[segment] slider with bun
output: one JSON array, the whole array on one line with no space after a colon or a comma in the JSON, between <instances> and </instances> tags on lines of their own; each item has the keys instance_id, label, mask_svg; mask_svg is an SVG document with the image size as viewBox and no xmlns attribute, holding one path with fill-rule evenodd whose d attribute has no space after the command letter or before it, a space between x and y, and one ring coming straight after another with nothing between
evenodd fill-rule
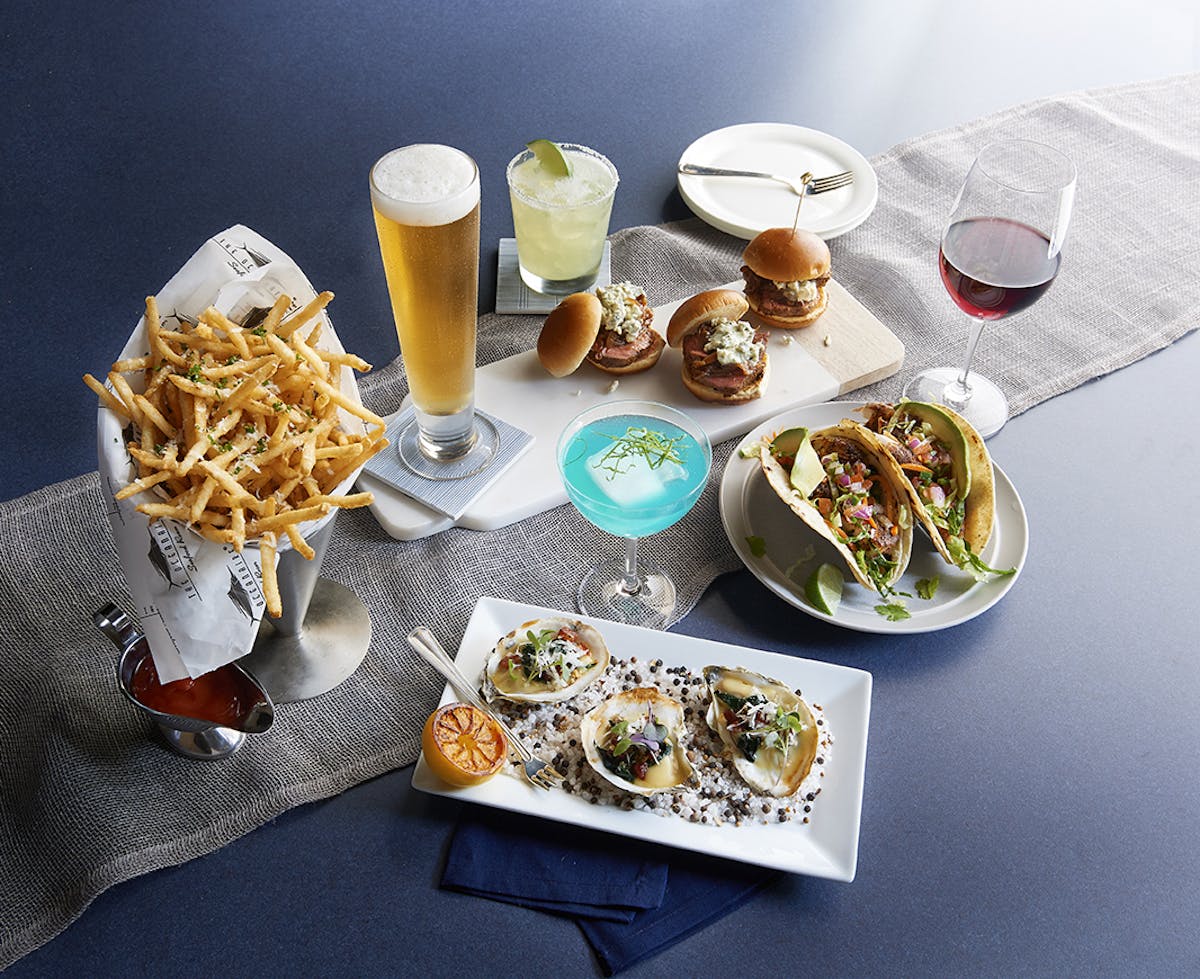
<instances>
[{"instance_id":1,"label":"slider with bun","mask_svg":"<svg viewBox=\"0 0 1200 979\"><path fill-rule=\"evenodd\" d=\"M717 289L700 293L680 305L668 323L667 342L674 347L681 347L683 355L682 378L686 387L701 400L722 403L740 403L760 397L767 384L769 367L766 349L768 334L739 319L749 308L745 296L733 290Z\"/></svg>"},{"instance_id":2,"label":"slider with bun","mask_svg":"<svg viewBox=\"0 0 1200 979\"><path fill-rule=\"evenodd\" d=\"M652 328L653 312L641 290L626 281L597 289L595 293L576 293L565 297L546 319L537 344L538 358L548 372L557 377L569 376L585 359L604 372L615 374L642 372L656 364L665 346L665 340Z\"/></svg>"},{"instance_id":3,"label":"slider with bun","mask_svg":"<svg viewBox=\"0 0 1200 979\"><path fill-rule=\"evenodd\" d=\"M745 281L745 292L750 309L767 323L784 328L798 328L811 324L825 312L831 263L829 248L819 236L804 230L788 228L772 228L764 231L749 242L743 254L744 264L741 271Z\"/></svg>"}]
</instances>

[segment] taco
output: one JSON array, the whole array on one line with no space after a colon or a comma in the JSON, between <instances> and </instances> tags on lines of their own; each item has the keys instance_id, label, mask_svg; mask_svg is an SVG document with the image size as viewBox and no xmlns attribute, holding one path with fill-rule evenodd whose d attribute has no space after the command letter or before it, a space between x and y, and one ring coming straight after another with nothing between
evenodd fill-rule
<instances>
[{"instance_id":1,"label":"taco","mask_svg":"<svg viewBox=\"0 0 1200 979\"><path fill-rule=\"evenodd\" d=\"M994 476L990 457L981 436L964 418L943 405L903 400L897 404L870 403L860 410L866 415L866 426L901 468L912 508L944 560L980 578L990 574L1013 573L990 568L979 557L991 536L994 517Z\"/></svg>"},{"instance_id":2,"label":"taco","mask_svg":"<svg viewBox=\"0 0 1200 979\"><path fill-rule=\"evenodd\" d=\"M886 597L908 566L912 542L911 510L902 472L871 434L855 422L845 420L835 426L811 431L800 428L783 431L760 447L760 464L772 488L805 523L831 542L845 560L856 580Z\"/></svg>"}]
</instances>

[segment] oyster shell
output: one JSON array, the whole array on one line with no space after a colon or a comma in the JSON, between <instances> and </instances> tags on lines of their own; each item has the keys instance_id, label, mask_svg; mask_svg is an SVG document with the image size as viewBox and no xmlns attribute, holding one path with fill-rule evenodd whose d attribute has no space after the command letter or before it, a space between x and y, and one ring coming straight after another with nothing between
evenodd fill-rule
<instances>
[{"instance_id":1,"label":"oyster shell","mask_svg":"<svg viewBox=\"0 0 1200 979\"><path fill-rule=\"evenodd\" d=\"M606 643L598 630L588 624L565 617L547 617L526 622L498 640L485 666L484 694L489 701L497 697L518 702L560 702L570 698L603 675L609 664L610 656Z\"/></svg>"},{"instance_id":2,"label":"oyster shell","mask_svg":"<svg viewBox=\"0 0 1200 979\"><path fill-rule=\"evenodd\" d=\"M707 666L702 670L712 698L706 716L707 723L728 748L737 773L755 790L777 797L790 796L796 792L811 769L818 747L818 729L811 711L801 697L780 682L743 668Z\"/></svg>"},{"instance_id":3,"label":"oyster shell","mask_svg":"<svg viewBox=\"0 0 1200 979\"><path fill-rule=\"evenodd\" d=\"M688 783L694 774L683 744L685 729L683 705L654 688L637 688L613 695L586 714L581 722L581 736L587 761L600 776L625 791L647 796ZM629 778L621 769L633 764L635 768L655 757L640 777L631 771ZM614 758L611 750L624 742L628 743L621 755ZM606 763L606 755L615 764L613 769Z\"/></svg>"}]
</instances>

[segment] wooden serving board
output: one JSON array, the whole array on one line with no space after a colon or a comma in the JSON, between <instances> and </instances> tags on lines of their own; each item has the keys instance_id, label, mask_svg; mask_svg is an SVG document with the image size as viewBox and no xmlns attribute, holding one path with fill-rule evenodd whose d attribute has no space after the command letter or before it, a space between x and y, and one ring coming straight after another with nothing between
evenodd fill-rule
<instances>
[{"instance_id":1,"label":"wooden serving board","mask_svg":"<svg viewBox=\"0 0 1200 979\"><path fill-rule=\"evenodd\" d=\"M768 349L771 376L763 397L741 405L718 405L699 401L681 384L681 351L668 347L654 369L617 378L585 364L567 378L552 378L541 366L533 349L478 369L476 397L478 407L532 434L535 443L458 519L457 525L479 530L493 530L568 501L558 475L554 452L560 432L572 417L595 404L618 399L656 400L685 410L702 425L713 444L742 434L786 409L829 400L896 373L904 361L904 347L898 338L837 282L830 280L827 312L811 326L796 330L772 329ZM456 522L403 495L366 472L358 482L375 494L374 514L387 533L399 539L417 539L454 526ZM662 333L680 301L655 308L655 327ZM723 288L742 289L740 280Z\"/></svg>"}]
</instances>

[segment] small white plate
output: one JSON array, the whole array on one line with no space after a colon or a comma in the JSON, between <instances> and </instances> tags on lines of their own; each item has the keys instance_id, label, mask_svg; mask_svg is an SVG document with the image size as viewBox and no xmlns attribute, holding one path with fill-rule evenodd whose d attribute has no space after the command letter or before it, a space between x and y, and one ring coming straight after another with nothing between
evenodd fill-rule
<instances>
[{"instance_id":1,"label":"small white plate","mask_svg":"<svg viewBox=\"0 0 1200 979\"><path fill-rule=\"evenodd\" d=\"M497 777L479 786L454 789L432 774L421 757L414 770L412 784L418 790L781 870L850 882L856 871L872 680L867 671L580 616L600 629L615 656L662 660L666 666L684 666L695 672L712 663L743 666L803 690L806 698L821 705L834 740L819 801L808 826L798 822L714 826L647 812L594 804L560 790L543 791L515 778ZM478 601L455 661L467 677L479 676L495 641L522 623L538 617L565 613L486 597ZM458 700L448 685L440 703Z\"/></svg>"},{"instance_id":2,"label":"small white plate","mask_svg":"<svg viewBox=\"0 0 1200 979\"><path fill-rule=\"evenodd\" d=\"M708 166L757 171L797 177L808 171L819 177L852 170L856 178L850 186L804 198L798 225L829 240L858 226L875 208L879 187L874 169L861 153L829 134L796 125L773 123L746 123L720 129L699 138L686 149L678 161ZM748 240L770 227L792 226L799 197L784 184L764 179L677 174L680 193L692 211L715 228Z\"/></svg>"},{"instance_id":3,"label":"small white plate","mask_svg":"<svg viewBox=\"0 0 1200 979\"><path fill-rule=\"evenodd\" d=\"M844 569L844 561L833 545L802 522L768 485L756 458L741 458L741 447L780 430L793 427L819 428L835 424L844 418L862 420L855 412L862 402L829 402L786 411L749 432L731 455L720 486L720 509L726 533L741 561L772 592L809 615L857 631L887 634L918 633L944 629L972 619L1000 601L1014 585L1025 563L1028 547L1028 526L1022 502L1011 482L995 463L995 520L992 536L980 557L993 568L1017 568L1014 574L976 583L972 577L944 562L920 527L915 530L910 564L896 587L915 596L904 600L912 618L891 622L873 610L882 601L876 593L847 579L842 600L831 617L812 606L804 595L803 584L814 568L824 561ZM916 581L938 575L940 584L931 601L916 597ZM766 548L761 557L754 554L747 538L759 538Z\"/></svg>"}]
</instances>

